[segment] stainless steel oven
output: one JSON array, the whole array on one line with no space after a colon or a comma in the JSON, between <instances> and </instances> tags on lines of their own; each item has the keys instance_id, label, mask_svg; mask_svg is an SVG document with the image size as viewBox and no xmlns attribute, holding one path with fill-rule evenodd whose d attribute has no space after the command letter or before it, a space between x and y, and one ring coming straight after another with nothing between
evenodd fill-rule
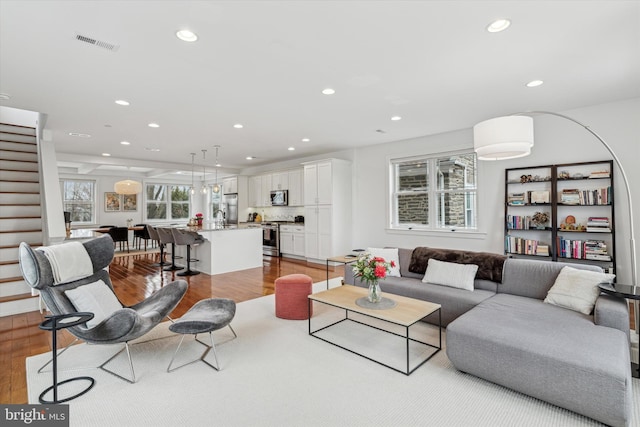
<instances>
[{"instance_id":1,"label":"stainless steel oven","mask_svg":"<svg viewBox=\"0 0 640 427\"><path fill-rule=\"evenodd\" d=\"M263 239L263 255L268 256L275 257L279 257L280 255L279 226L278 223L262 223Z\"/></svg>"}]
</instances>

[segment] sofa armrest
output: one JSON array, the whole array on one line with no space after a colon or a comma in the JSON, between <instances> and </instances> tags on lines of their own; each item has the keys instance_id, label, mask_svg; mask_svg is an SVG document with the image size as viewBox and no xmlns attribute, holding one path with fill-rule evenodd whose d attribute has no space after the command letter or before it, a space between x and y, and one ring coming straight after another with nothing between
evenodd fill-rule
<instances>
[{"instance_id":1,"label":"sofa armrest","mask_svg":"<svg viewBox=\"0 0 640 427\"><path fill-rule=\"evenodd\" d=\"M609 295L601 294L596 301L594 312L594 323L598 325L614 328L623 331L629 338L630 328L630 322L628 305L625 299Z\"/></svg>"}]
</instances>

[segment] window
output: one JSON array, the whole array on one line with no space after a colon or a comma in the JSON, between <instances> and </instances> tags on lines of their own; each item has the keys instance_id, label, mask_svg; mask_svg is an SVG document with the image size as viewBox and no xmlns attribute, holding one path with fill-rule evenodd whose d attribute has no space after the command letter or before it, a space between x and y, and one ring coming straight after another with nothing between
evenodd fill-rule
<instances>
[{"instance_id":1,"label":"window","mask_svg":"<svg viewBox=\"0 0 640 427\"><path fill-rule=\"evenodd\" d=\"M145 201L146 207L146 216L147 220L165 220L188 219L190 210L189 186L183 185L146 184L146 197Z\"/></svg>"},{"instance_id":2,"label":"window","mask_svg":"<svg viewBox=\"0 0 640 427\"><path fill-rule=\"evenodd\" d=\"M408 159L392 159L391 164L392 184L391 205L391 228L406 229L450 229L454 228L473 229L477 228L477 204L476 200L477 188L477 173L475 153L462 153L452 155L428 157L416 157Z\"/></svg>"},{"instance_id":3,"label":"window","mask_svg":"<svg viewBox=\"0 0 640 427\"><path fill-rule=\"evenodd\" d=\"M64 211L71 212L71 221L75 223L95 223L96 219L95 212L95 181L71 180L63 180L60 182L63 201L63 207Z\"/></svg>"}]
</instances>

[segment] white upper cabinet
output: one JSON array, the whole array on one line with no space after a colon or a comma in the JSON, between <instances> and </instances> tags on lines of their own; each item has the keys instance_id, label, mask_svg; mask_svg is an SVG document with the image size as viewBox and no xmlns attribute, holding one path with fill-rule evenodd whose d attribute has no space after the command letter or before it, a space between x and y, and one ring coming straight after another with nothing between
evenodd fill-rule
<instances>
[{"instance_id":1,"label":"white upper cabinet","mask_svg":"<svg viewBox=\"0 0 640 427\"><path fill-rule=\"evenodd\" d=\"M318 163L305 165L304 170L304 205L328 204L332 204L333 188L332 161L324 161Z\"/></svg>"},{"instance_id":2,"label":"white upper cabinet","mask_svg":"<svg viewBox=\"0 0 640 427\"><path fill-rule=\"evenodd\" d=\"M289 195L289 206L301 206L304 204L303 197L303 169L296 169L288 171Z\"/></svg>"},{"instance_id":3,"label":"white upper cabinet","mask_svg":"<svg viewBox=\"0 0 640 427\"><path fill-rule=\"evenodd\" d=\"M227 177L229 178L224 178L222 183L223 189L223 193L226 194L231 194L238 193L238 181L237 177Z\"/></svg>"},{"instance_id":4,"label":"white upper cabinet","mask_svg":"<svg viewBox=\"0 0 640 427\"><path fill-rule=\"evenodd\" d=\"M262 176L252 176L249 181L249 207L258 207L262 206Z\"/></svg>"},{"instance_id":5,"label":"white upper cabinet","mask_svg":"<svg viewBox=\"0 0 640 427\"><path fill-rule=\"evenodd\" d=\"M289 190L289 175L287 171L282 172L278 172L271 174L271 190Z\"/></svg>"}]
</instances>

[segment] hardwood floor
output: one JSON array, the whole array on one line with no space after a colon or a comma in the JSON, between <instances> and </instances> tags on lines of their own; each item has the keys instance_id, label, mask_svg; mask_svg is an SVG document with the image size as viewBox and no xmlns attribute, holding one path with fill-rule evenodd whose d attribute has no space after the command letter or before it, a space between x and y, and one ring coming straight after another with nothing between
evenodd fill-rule
<instances>
[{"instance_id":1,"label":"hardwood floor","mask_svg":"<svg viewBox=\"0 0 640 427\"><path fill-rule=\"evenodd\" d=\"M176 318L183 314L196 302L202 299L214 297L223 297L232 299L238 303L244 301L274 293L274 282L276 278L287 274L300 273L309 275L316 282L326 280L326 271L324 265L309 265L298 262L279 259L265 259L262 268L253 269L211 276L204 274L184 278L190 285L186 295L176 309L172 312L171 317ZM25 362L26 357L51 351L51 333L39 329L39 325L44 319L44 315L36 311L12 316L0 317L0 403L23 404L27 403L27 396ZM174 272L161 272L159 268L150 266L158 260L159 255L155 253L116 257L109 268L115 292L123 304L131 305L142 300L166 284L181 278ZM60 331L58 337L58 347L62 348L74 340L67 331ZM336 267L335 271L329 271L329 278L343 276L344 272L343 267Z\"/></svg>"}]
</instances>

